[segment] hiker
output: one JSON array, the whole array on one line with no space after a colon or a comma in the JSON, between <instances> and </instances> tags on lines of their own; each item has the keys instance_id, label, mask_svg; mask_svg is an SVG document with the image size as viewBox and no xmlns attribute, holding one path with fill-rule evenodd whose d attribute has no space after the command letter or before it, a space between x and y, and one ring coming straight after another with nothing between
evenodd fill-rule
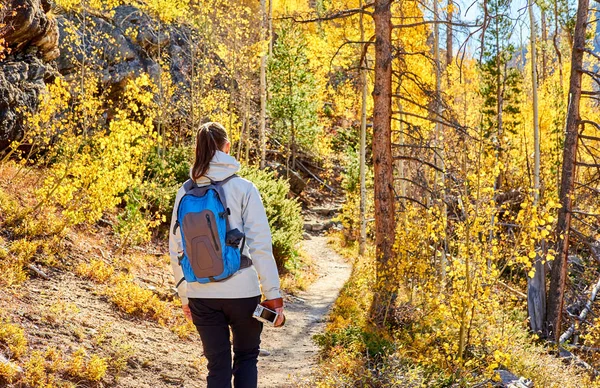
<instances>
[{"instance_id":1,"label":"hiker","mask_svg":"<svg viewBox=\"0 0 600 388\"><path fill-rule=\"evenodd\" d=\"M212 122L201 125L196 138L195 160L190 173L191 179L180 188L176 196L171 223L169 245L170 257L178 292L181 299L185 316L193 322L199 332L208 367L207 383L209 388L222 388L231 387L232 375L235 388L257 387L257 360L263 323L252 316L261 300L261 290L266 300L261 304L279 313L274 326L281 326L285 320L283 310L278 270L272 253L272 243L269 225L259 192L252 182L235 175L240 167L239 162L229 154L231 146L225 128L220 124ZM209 274L208 267L228 268L220 260L232 251L237 252L240 265L232 275L225 275L224 280ZM224 211L207 213L194 209L181 209L195 206L192 201L203 201L203 197L225 203ZM185 211L195 212L191 217L197 217L196 225L205 222L204 226L192 226L193 222L178 219ZM212 225L224 218L227 223L227 240L216 233L223 230ZM230 328L233 341L233 366L230 339ZM192 244L190 237L193 232L199 234ZM193 231L195 227L199 230L203 228L211 232ZM206 190L212 186L215 190Z\"/></svg>"}]
</instances>

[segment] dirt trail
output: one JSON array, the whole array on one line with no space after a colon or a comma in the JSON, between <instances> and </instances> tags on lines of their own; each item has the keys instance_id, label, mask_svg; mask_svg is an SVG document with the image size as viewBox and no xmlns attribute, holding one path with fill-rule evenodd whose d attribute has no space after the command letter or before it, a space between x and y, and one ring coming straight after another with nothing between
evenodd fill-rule
<instances>
[{"instance_id":1,"label":"dirt trail","mask_svg":"<svg viewBox=\"0 0 600 388\"><path fill-rule=\"evenodd\" d=\"M43 351L49 346L53 346L68 354L72 354L77 348L82 347L92 353L106 355L123 346L130 348L134 354L116 380L106 379L101 386L124 388L152 388L163 387L196 388L205 387L206 368L199 339L194 333L194 340L182 340L167 328L149 320L141 319L119 312L109 300L100 292L101 286L77 277L71 272L53 272L50 280L32 279L18 291L0 290L0 306L11 306L12 318L22 326L27 334L30 349ZM323 328L327 312L350 273L350 264L346 263L327 246L326 238L318 236L304 242L305 249L319 267L319 278L304 292L295 297L287 296L287 323L283 329L265 328L262 347L271 351L271 356L259 358L259 387L285 387L307 378L316 362L317 348L311 337ZM157 277L170 273L170 267L166 265L162 268L153 268Z\"/></svg>"},{"instance_id":2,"label":"dirt trail","mask_svg":"<svg viewBox=\"0 0 600 388\"><path fill-rule=\"evenodd\" d=\"M316 364L316 360L318 349L312 339L313 335L323 330L330 307L336 299L340 290L350 275L351 265L346 262L327 246L327 238L322 236L316 236L304 241L304 249L313 258L319 277L310 285L306 291L300 293L286 302L286 325L281 330L267 327L263 331L261 348L265 349L271 352L270 356L259 358L259 387L280 387L293 386L309 377L312 369Z\"/></svg>"}]
</instances>

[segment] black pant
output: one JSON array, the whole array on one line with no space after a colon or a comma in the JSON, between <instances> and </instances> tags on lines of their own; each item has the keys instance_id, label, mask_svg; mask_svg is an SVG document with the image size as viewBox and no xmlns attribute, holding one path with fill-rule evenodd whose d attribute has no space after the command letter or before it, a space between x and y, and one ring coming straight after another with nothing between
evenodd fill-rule
<instances>
[{"instance_id":1,"label":"black pant","mask_svg":"<svg viewBox=\"0 0 600 388\"><path fill-rule=\"evenodd\" d=\"M194 323L200 335L205 355L208 362L208 388L230 388L233 374L235 388L257 388L257 360L259 352L260 336L262 329L262 323L251 316L260 301L260 296L247 298L235 299L223 299L189 298L189 305ZM233 368L232 361L230 335L230 326L233 337Z\"/></svg>"}]
</instances>

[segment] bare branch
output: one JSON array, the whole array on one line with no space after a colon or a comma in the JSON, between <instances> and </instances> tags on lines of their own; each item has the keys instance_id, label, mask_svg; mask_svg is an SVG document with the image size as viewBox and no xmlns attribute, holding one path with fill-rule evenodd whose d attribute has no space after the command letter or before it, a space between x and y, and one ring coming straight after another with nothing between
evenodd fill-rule
<instances>
[{"instance_id":1,"label":"bare branch","mask_svg":"<svg viewBox=\"0 0 600 388\"><path fill-rule=\"evenodd\" d=\"M337 19L344 18L355 15L361 13L372 16L372 12L366 11L366 9L373 7L374 3L367 3L361 8L357 8L342 10L340 10L324 16L306 19L299 19L293 16L289 16L274 18L274 20L292 20L293 22L303 24L317 22L328 21Z\"/></svg>"},{"instance_id":2,"label":"bare branch","mask_svg":"<svg viewBox=\"0 0 600 388\"><path fill-rule=\"evenodd\" d=\"M597 129L600 130L600 124L593 121L587 120L580 120L580 124L588 124L593 126ZM580 135L578 136L583 137L585 136L580 134ZM586 135L585 137L587 137Z\"/></svg>"},{"instance_id":3,"label":"bare branch","mask_svg":"<svg viewBox=\"0 0 600 388\"><path fill-rule=\"evenodd\" d=\"M397 201L398 200L402 199L406 199L407 200L415 203L423 207L423 208L428 209L428 208L426 205L419 201L411 197L405 196L396 196Z\"/></svg>"},{"instance_id":4,"label":"bare branch","mask_svg":"<svg viewBox=\"0 0 600 388\"><path fill-rule=\"evenodd\" d=\"M432 168L437 171L444 173L445 171L437 166L427 161L422 160L416 157L405 155L397 155L399 156L394 156L393 160L410 160L418 162Z\"/></svg>"},{"instance_id":5,"label":"bare branch","mask_svg":"<svg viewBox=\"0 0 600 388\"><path fill-rule=\"evenodd\" d=\"M454 26L459 27L464 27L468 28L481 27L481 24L459 23L453 22L449 22L445 20L423 20L423 21L405 24L395 24L391 27L395 29L405 28L409 28L432 24L442 24Z\"/></svg>"}]
</instances>

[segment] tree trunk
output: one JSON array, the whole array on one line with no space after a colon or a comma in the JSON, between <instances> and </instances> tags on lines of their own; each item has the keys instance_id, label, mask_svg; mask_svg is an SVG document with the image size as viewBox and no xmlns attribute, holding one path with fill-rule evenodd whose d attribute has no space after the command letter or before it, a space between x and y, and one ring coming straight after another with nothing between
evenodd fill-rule
<instances>
[{"instance_id":1,"label":"tree trunk","mask_svg":"<svg viewBox=\"0 0 600 388\"><path fill-rule=\"evenodd\" d=\"M540 148L539 133L537 81L536 31L535 30L535 19L533 9L534 2L531 0L529 5L531 56L532 86L533 108L534 151L534 198L533 205L537 207L539 203L540 187ZM545 268L538 253L535 258L534 267L534 278L528 278L527 291L528 310L530 321L530 327L533 332L542 332L546 309Z\"/></svg>"},{"instance_id":2,"label":"tree trunk","mask_svg":"<svg viewBox=\"0 0 600 388\"><path fill-rule=\"evenodd\" d=\"M367 94L368 90L367 77L366 50L365 52L365 57L362 58L360 72L362 95L361 117L360 138L360 224L359 254L364 256L366 245L366 167L366 126L367 104ZM365 39L363 14L361 12L359 21L361 38L362 43ZM362 0L360 2L360 6L362 9Z\"/></svg>"},{"instance_id":3,"label":"tree trunk","mask_svg":"<svg viewBox=\"0 0 600 388\"><path fill-rule=\"evenodd\" d=\"M434 57L435 67L436 89L435 114L436 121L435 128L435 146L434 157L436 169L435 174L434 192L441 193L439 203L440 211L445 223L446 217L445 191L444 160L443 161L444 154L444 140L443 127L439 122L441 115L441 70L442 72L439 45L439 29L438 0L434 0ZM439 254L439 267L440 283L443 290L445 288L447 257L445 249L446 245L444 232L444 237L435 250L435 254L434 261L438 261L438 252ZM446 224L443 229L446 230Z\"/></svg>"},{"instance_id":4,"label":"tree trunk","mask_svg":"<svg viewBox=\"0 0 600 388\"><path fill-rule=\"evenodd\" d=\"M579 0L573 44L569 93L569 103L567 117L560 191L559 197L561 205L558 216L557 234L558 238L557 251L557 257L552 264L551 278L548 299L548 308L546 320L546 333L549 337L553 335L558 343L561 330L561 321L564 299L565 285L567 274L567 262L569 246L569 236L576 169L576 162L580 120L580 108L583 54L585 47L585 37L589 5L589 0Z\"/></svg>"},{"instance_id":5,"label":"tree trunk","mask_svg":"<svg viewBox=\"0 0 600 388\"><path fill-rule=\"evenodd\" d=\"M448 66L452 63L453 57L453 29L452 25L453 17L453 0L447 0L447 19L448 23L446 29L446 66Z\"/></svg>"},{"instance_id":6,"label":"tree trunk","mask_svg":"<svg viewBox=\"0 0 600 388\"><path fill-rule=\"evenodd\" d=\"M260 106L259 129L260 157L260 168L265 169L266 151L266 138L265 134L266 128L266 72L267 54L265 53L261 56L260 73ZM266 10L266 0L260 0L261 12L261 24L260 31L261 41L265 40L266 21L267 17Z\"/></svg>"},{"instance_id":7,"label":"tree trunk","mask_svg":"<svg viewBox=\"0 0 600 388\"><path fill-rule=\"evenodd\" d=\"M395 222L393 180L393 161L391 149L392 56L391 35L392 30L390 0L375 0L373 16L375 28L375 77L373 95L374 100L373 121L373 147L375 214L376 244L376 278L375 293L371 312L374 320L377 324L384 324L387 311L394 301L397 287L397 281L394 276L393 259L393 249L395 233Z\"/></svg>"},{"instance_id":8,"label":"tree trunk","mask_svg":"<svg viewBox=\"0 0 600 388\"><path fill-rule=\"evenodd\" d=\"M547 26L546 13L544 8L540 7L541 21L541 38L542 44L541 48L542 64L542 78L541 76L542 83L546 79L547 75L547 53L546 44L548 37L547 30Z\"/></svg>"}]
</instances>

